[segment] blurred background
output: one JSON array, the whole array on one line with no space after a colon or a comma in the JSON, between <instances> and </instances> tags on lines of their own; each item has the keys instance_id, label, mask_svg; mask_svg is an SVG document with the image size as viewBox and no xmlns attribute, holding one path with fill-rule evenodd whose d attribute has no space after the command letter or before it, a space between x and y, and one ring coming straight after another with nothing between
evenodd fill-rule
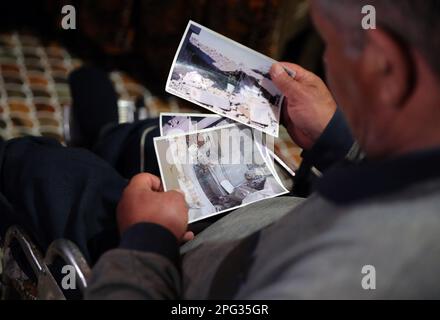
<instances>
[{"instance_id":1,"label":"blurred background","mask_svg":"<svg viewBox=\"0 0 440 320\"><path fill-rule=\"evenodd\" d=\"M307 0L69 0L2 0L0 4L0 72L0 136L5 139L26 135L40 135L49 136L61 141L65 139L63 128L66 110L72 104L67 80L70 72L84 64L94 65L108 71L119 95L122 106L133 106L144 108L142 118L156 117L161 112L201 112L198 108L179 99L167 95L164 90L166 79L185 28L190 19L277 60L284 60L297 63L321 76L323 72L322 63L323 44L311 24ZM292 167L298 167L300 151L283 131L276 145L277 153ZM76 30L64 30L61 26L62 15L61 8L65 5L73 5L76 9Z\"/></svg>"}]
</instances>

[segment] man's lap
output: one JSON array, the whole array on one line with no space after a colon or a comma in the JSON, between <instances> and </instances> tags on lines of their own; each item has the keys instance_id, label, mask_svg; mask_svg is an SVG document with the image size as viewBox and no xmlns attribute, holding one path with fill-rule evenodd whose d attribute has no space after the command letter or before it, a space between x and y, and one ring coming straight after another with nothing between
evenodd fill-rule
<instances>
[{"instance_id":1,"label":"man's lap","mask_svg":"<svg viewBox=\"0 0 440 320\"><path fill-rule=\"evenodd\" d=\"M43 251L56 238L73 239L92 264L106 248L114 247L118 240L114 214L116 206L127 181L121 176L107 163L89 151L79 149L65 148L55 141L43 138L23 138L12 140L3 144L0 153L1 168L0 191L2 195L1 204L2 208L1 225L2 236L11 224L19 225L29 232Z\"/></svg>"}]
</instances>

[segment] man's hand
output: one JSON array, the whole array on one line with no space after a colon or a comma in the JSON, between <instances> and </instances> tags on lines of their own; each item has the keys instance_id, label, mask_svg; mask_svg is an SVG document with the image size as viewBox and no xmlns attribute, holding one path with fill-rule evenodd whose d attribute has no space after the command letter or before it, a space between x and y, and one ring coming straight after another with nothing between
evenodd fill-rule
<instances>
[{"instance_id":1,"label":"man's hand","mask_svg":"<svg viewBox=\"0 0 440 320\"><path fill-rule=\"evenodd\" d=\"M283 108L282 114L284 123L292 139L301 147L306 150L311 149L329 123L336 110L336 104L331 94L325 84L319 77L295 64L287 63L277 63L272 66L270 73L274 83L286 98ZM291 74L286 73L286 68Z\"/></svg>"},{"instance_id":2,"label":"man's hand","mask_svg":"<svg viewBox=\"0 0 440 320\"><path fill-rule=\"evenodd\" d=\"M186 241L191 240L194 236L191 232L187 233L188 219L188 208L182 193L175 191L163 192L160 179L154 175L146 174L139 174L132 179L124 191L117 209L117 219L120 233L122 234L133 225L144 222L157 224L163 226L175 235L178 240Z\"/></svg>"}]
</instances>

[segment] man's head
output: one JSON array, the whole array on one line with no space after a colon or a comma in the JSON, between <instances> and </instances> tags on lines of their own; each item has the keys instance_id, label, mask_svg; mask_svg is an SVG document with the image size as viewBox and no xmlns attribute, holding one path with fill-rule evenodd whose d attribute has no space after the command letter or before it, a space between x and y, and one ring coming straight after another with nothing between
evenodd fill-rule
<instances>
[{"instance_id":1,"label":"man's head","mask_svg":"<svg viewBox=\"0 0 440 320\"><path fill-rule=\"evenodd\" d=\"M369 156L377 158L392 156L417 150L440 146L440 63L440 2L436 0L371 0L367 1L355 0L312 0L312 15L318 29L327 45L325 57L329 84L338 103L346 114L355 136ZM372 5L376 8L377 30L362 30L362 8L366 5Z\"/></svg>"}]
</instances>

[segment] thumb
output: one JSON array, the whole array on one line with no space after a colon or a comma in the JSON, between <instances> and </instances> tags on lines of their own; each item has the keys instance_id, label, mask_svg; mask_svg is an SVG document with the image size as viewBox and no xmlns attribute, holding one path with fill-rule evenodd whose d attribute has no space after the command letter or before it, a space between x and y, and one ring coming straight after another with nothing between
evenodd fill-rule
<instances>
[{"instance_id":1,"label":"thumb","mask_svg":"<svg viewBox=\"0 0 440 320\"><path fill-rule=\"evenodd\" d=\"M270 70L270 75L273 82L285 97L286 96L290 95L292 90L298 90L300 84L295 80L296 72L287 69L280 63L275 63Z\"/></svg>"},{"instance_id":2,"label":"thumb","mask_svg":"<svg viewBox=\"0 0 440 320\"><path fill-rule=\"evenodd\" d=\"M301 83L306 83L314 80L316 76L312 73L299 65L293 63L283 62L279 62L280 65L289 73L289 72L294 74L293 78L298 82Z\"/></svg>"},{"instance_id":3,"label":"thumb","mask_svg":"<svg viewBox=\"0 0 440 320\"><path fill-rule=\"evenodd\" d=\"M133 189L141 189L151 191L156 191L156 192L160 191L161 187L161 179L151 174L146 173L142 173L135 176L130 180L128 188Z\"/></svg>"},{"instance_id":4,"label":"thumb","mask_svg":"<svg viewBox=\"0 0 440 320\"><path fill-rule=\"evenodd\" d=\"M195 238L195 236L193 232L189 231L185 233L181 241L184 243L191 241Z\"/></svg>"}]
</instances>

